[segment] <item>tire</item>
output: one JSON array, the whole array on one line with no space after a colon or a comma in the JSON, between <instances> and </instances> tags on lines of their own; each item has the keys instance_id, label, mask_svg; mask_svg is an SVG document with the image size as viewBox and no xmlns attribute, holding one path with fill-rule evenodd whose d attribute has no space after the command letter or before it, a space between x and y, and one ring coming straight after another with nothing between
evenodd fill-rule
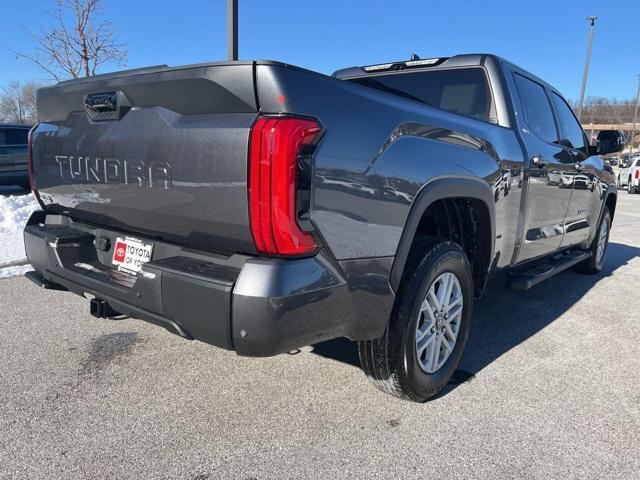
<instances>
[{"instance_id":1,"label":"tire","mask_svg":"<svg viewBox=\"0 0 640 480\"><path fill-rule=\"evenodd\" d=\"M416 242L409 257L386 331L381 338L359 342L359 355L362 368L366 375L380 390L400 398L416 402L424 402L436 395L447 383L459 364L469 335L473 304L473 283L471 269L464 251L455 243L432 237L419 237ZM451 284L449 299L456 299L457 305L451 307L449 319L443 318L443 309L435 317L422 312L423 301L427 306L427 294L433 285L434 291L438 296L449 280ZM420 342L425 342L420 359L417 354L419 350L417 346L419 333L423 336ZM424 365L428 363L430 357L432 367L442 361L441 365L429 373ZM430 329L428 325L440 327L442 333ZM443 338L450 344L454 342L452 348L446 349ZM457 336L451 336L457 327ZM417 329L424 329L424 335ZM459 312L458 305L462 305Z\"/></svg>"},{"instance_id":2,"label":"tire","mask_svg":"<svg viewBox=\"0 0 640 480\"><path fill-rule=\"evenodd\" d=\"M628 194L632 194L636 193L636 189L635 188L632 184L632 180L630 176L628 182L627 186L627 190Z\"/></svg>"},{"instance_id":3,"label":"tire","mask_svg":"<svg viewBox=\"0 0 640 480\"><path fill-rule=\"evenodd\" d=\"M609 239L612 223L609 209L605 205L603 214L596 234L589 249L591 252L591 257L577 265L577 270L583 273L590 274L595 274L601 271L605 261L608 248ZM604 225L606 225L606 231L603 238L604 242L603 250L601 255L598 254L598 249L600 242L601 235L603 234L602 230Z\"/></svg>"}]
</instances>

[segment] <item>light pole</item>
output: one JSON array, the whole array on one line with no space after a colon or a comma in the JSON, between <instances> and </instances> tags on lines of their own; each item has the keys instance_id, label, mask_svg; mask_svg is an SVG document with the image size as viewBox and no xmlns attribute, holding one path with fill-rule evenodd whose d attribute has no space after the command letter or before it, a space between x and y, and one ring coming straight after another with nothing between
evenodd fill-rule
<instances>
[{"instance_id":1,"label":"light pole","mask_svg":"<svg viewBox=\"0 0 640 480\"><path fill-rule=\"evenodd\" d=\"M638 113L638 109L640 101L640 75L638 75L638 88L636 98L634 116L631 137L629 144L629 158L631 158L632 152L633 142L635 134L637 118Z\"/></svg>"},{"instance_id":2,"label":"light pole","mask_svg":"<svg viewBox=\"0 0 640 480\"><path fill-rule=\"evenodd\" d=\"M229 61L233 61L238 60L238 0L227 0L227 56Z\"/></svg>"},{"instance_id":3,"label":"light pole","mask_svg":"<svg viewBox=\"0 0 640 480\"><path fill-rule=\"evenodd\" d=\"M578 120L581 120L582 113L587 80L588 76L591 53L595 26L596 16L591 16L586 18L590 23L587 50L582 83L580 98L578 108Z\"/></svg>"}]
</instances>

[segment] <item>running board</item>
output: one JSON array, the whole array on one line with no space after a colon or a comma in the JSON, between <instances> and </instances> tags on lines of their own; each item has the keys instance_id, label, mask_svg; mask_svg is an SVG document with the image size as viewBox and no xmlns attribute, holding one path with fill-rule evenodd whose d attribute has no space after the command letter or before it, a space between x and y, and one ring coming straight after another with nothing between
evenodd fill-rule
<instances>
[{"instance_id":1,"label":"running board","mask_svg":"<svg viewBox=\"0 0 640 480\"><path fill-rule=\"evenodd\" d=\"M513 290L527 290L541 282L591 257L591 251L572 251L552 258L546 262L538 265L522 273L513 276L509 279L508 284Z\"/></svg>"}]
</instances>

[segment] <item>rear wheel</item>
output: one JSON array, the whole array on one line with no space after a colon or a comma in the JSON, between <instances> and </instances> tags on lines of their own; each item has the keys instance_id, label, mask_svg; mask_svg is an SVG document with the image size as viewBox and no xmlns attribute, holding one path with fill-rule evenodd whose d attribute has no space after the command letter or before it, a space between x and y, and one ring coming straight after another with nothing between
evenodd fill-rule
<instances>
[{"instance_id":1,"label":"rear wheel","mask_svg":"<svg viewBox=\"0 0 640 480\"><path fill-rule=\"evenodd\" d=\"M417 240L407 263L407 269L397 295L393 311L384 336L378 339L358 342L361 365L365 373L377 387L389 394L412 401L423 402L434 396L446 385L460 361L468 338L473 304L473 286L471 270L464 251L455 243L431 237L425 237Z\"/></svg>"},{"instance_id":2,"label":"rear wheel","mask_svg":"<svg viewBox=\"0 0 640 480\"><path fill-rule=\"evenodd\" d=\"M578 265L578 270L584 273L594 274L601 271L605 260L607 251L611 226L611 216L608 208L606 206L597 232L590 247L591 257Z\"/></svg>"},{"instance_id":3,"label":"rear wheel","mask_svg":"<svg viewBox=\"0 0 640 480\"><path fill-rule=\"evenodd\" d=\"M636 189L632 184L632 179L633 178L629 177L627 185L627 190L628 194L632 194L636 193Z\"/></svg>"}]
</instances>

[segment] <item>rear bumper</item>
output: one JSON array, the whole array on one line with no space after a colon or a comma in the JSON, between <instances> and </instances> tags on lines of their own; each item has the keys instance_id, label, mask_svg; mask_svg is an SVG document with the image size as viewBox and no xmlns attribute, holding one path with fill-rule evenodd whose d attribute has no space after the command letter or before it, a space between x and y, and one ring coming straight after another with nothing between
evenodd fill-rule
<instances>
[{"instance_id":1,"label":"rear bumper","mask_svg":"<svg viewBox=\"0 0 640 480\"><path fill-rule=\"evenodd\" d=\"M88 298L104 300L117 313L149 321L185 338L195 339L249 356L269 356L341 336L357 340L382 336L395 298L388 282L391 259L373 259L336 263L322 253L310 258L293 260L256 258L238 255L226 257L200 252L186 251L176 246L154 241L154 257L137 277L122 274L110 266L112 251L95 248L103 238L111 244L121 233L92 227L74 222L66 217L36 212L29 221L24 234L27 256L37 273L47 282Z\"/></svg>"},{"instance_id":2,"label":"rear bumper","mask_svg":"<svg viewBox=\"0 0 640 480\"><path fill-rule=\"evenodd\" d=\"M28 170L18 170L16 171L4 171L0 172L0 185L6 186L9 185L16 185L25 186L29 185Z\"/></svg>"}]
</instances>

